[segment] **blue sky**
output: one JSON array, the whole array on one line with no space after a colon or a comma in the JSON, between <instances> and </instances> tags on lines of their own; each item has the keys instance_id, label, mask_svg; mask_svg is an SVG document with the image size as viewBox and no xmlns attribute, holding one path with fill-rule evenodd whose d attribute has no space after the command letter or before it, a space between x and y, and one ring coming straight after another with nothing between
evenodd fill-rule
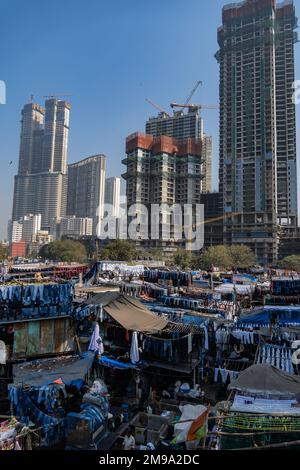
<instances>
[{"instance_id":1,"label":"blue sky","mask_svg":"<svg viewBox=\"0 0 300 470\"><path fill-rule=\"evenodd\" d=\"M108 157L107 165L108 175L120 175L124 170L121 163L124 153L125 136L137 130L144 130L145 119L157 113L145 100L146 96L166 108L172 100L181 101L186 98L197 80L204 81L193 100L205 104L218 104L218 66L214 56L217 49L217 28L221 23L221 7L229 1L221 0L58 0L1 0L0 13L0 79L7 83L7 105L0 105L0 151L1 161L0 184L0 238L5 237L7 222L11 213L14 175L17 171L20 127L20 112L23 105L34 95L37 102L43 103L43 96L62 92L73 95L68 98L72 105L69 147L69 163L97 153L105 153ZM218 143L218 110L203 111L205 131L214 137L213 181L217 189ZM295 77L300 79L300 43L296 47L297 68ZM296 9L300 17L300 0L295 0ZM300 104L298 108L298 130L300 123Z\"/></svg>"}]
</instances>

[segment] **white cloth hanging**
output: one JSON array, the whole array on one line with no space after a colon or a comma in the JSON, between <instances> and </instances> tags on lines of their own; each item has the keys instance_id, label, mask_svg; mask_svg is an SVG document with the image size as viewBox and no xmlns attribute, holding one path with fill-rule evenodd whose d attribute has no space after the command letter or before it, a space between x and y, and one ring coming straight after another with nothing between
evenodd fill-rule
<instances>
[{"instance_id":1,"label":"white cloth hanging","mask_svg":"<svg viewBox=\"0 0 300 470\"><path fill-rule=\"evenodd\" d=\"M191 332L188 336L188 354L191 353L193 348L192 347L192 335Z\"/></svg>"},{"instance_id":2,"label":"white cloth hanging","mask_svg":"<svg viewBox=\"0 0 300 470\"><path fill-rule=\"evenodd\" d=\"M139 362L139 352L138 343L137 332L133 332L131 344L130 354L130 358L132 363L135 364Z\"/></svg>"},{"instance_id":3,"label":"white cloth hanging","mask_svg":"<svg viewBox=\"0 0 300 470\"><path fill-rule=\"evenodd\" d=\"M90 342L88 350L95 352L98 352L99 354L103 354L104 350L103 342L101 337L99 333L99 325L96 321L94 329Z\"/></svg>"},{"instance_id":4,"label":"white cloth hanging","mask_svg":"<svg viewBox=\"0 0 300 470\"><path fill-rule=\"evenodd\" d=\"M205 333L205 337L204 348L207 350L209 350L209 343L208 332L207 325L203 325L204 333Z\"/></svg>"},{"instance_id":5,"label":"white cloth hanging","mask_svg":"<svg viewBox=\"0 0 300 470\"><path fill-rule=\"evenodd\" d=\"M1 365L5 365L7 361L7 353L6 344L2 341L0 341L0 363Z\"/></svg>"}]
</instances>

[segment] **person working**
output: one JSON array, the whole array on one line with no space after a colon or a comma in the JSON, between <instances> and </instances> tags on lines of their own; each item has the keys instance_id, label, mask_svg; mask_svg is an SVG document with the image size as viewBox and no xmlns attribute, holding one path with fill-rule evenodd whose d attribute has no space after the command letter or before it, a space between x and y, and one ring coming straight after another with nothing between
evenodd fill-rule
<instances>
[{"instance_id":1,"label":"person working","mask_svg":"<svg viewBox=\"0 0 300 470\"><path fill-rule=\"evenodd\" d=\"M124 438L123 446L124 450L134 450L135 448L135 439L131 431L129 430L128 430Z\"/></svg>"}]
</instances>

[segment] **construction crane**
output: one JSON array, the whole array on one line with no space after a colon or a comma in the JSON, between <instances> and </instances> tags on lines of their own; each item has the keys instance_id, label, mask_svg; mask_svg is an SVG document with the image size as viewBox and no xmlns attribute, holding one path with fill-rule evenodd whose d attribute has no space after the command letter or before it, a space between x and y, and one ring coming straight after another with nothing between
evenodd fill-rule
<instances>
[{"instance_id":1,"label":"construction crane","mask_svg":"<svg viewBox=\"0 0 300 470\"><path fill-rule=\"evenodd\" d=\"M200 85L204 84L203 83L202 81L197 81L195 85L187 98L184 104L180 104L174 103L174 102L170 104L171 108L182 108L182 109L187 107L187 108L191 109L197 107L194 105L189 105L191 99ZM198 106L197 108L199 109Z\"/></svg>"},{"instance_id":2,"label":"construction crane","mask_svg":"<svg viewBox=\"0 0 300 470\"><path fill-rule=\"evenodd\" d=\"M197 81L194 87L190 93L190 94L186 100L184 104L184 106L187 106L189 103L191 99L200 85L204 84L203 83L202 81Z\"/></svg>"},{"instance_id":3,"label":"construction crane","mask_svg":"<svg viewBox=\"0 0 300 470\"><path fill-rule=\"evenodd\" d=\"M71 94L61 93L61 94L45 95L42 97L45 99L51 99L56 98L67 97L74 96Z\"/></svg>"},{"instance_id":4,"label":"construction crane","mask_svg":"<svg viewBox=\"0 0 300 470\"><path fill-rule=\"evenodd\" d=\"M170 105L172 109L177 108L183 109L186 108L190 110L198 111L202 109L219 109L219 106L212 105L194 104L189 104L191 99L200 85L204 84L203 83L202 81L197 81L195 85L184 104L179 104L173 101Z\"/></svg>"},{"instance_id":5,"label":"construction crane","mask_svg":"<svg viewBox=\"0 0 300 470\"><path fill-rule=\"evenodd\" d=\"M205 109L219 109L219 106L215 105L211 105L193 104L179 104L174 102L170 104L171 108L186 108L198 111L198 110Z\"/></svg>"},{"instance_id":6,"label":"construction crane","mask_svg":"<svg viewBox=\"0 0 300 470\"><path fill-rule=\"evenodd\" d=\"M170 117L169 113L168 113L162 108L158 105L149 99L147 97L145 100L155 108L160 111L160 112L165 114L169 117Z\"/></svg>"}]
</instances>

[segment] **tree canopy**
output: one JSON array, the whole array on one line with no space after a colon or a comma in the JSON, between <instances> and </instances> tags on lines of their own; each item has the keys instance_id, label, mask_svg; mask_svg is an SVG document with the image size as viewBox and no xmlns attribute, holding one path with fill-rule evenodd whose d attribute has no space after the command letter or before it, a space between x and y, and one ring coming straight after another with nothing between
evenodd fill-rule
<instances>
[{"instance_id":1,"label":"tree canopy","mask_svg":"<svg viewBox=\"0 0 300 470\"><path fill-rule=\"evenodd\" d=\"M8 251L7 247L6 247L2 245L0 245L0 261L5 261L3 260L7 259L8 255Z\"/></svg>"},{"instance_id":2,"label":"tree canopy","mask_svg":"<svg viewBox=\"0 0 300 470\"><path fill-rule=\"evenodd\" d=\"M231 258L231 265L236 268L248 268L254 265L256 261L255 255L254 253L248 246L244 245L233 245L229 247L228 248L229 254Z\"/></svg>"},{"instance_id":3,"label":"tree canopy","mask_svg":"<svg viewBox=\"0 0 300 470\"><path fill-rule=\"evenodd\" d=\"M131 261L137 258L138 254L135 246L131 242L124 240L113 240L106 245L100 252L101 259L105 260L116 261Z\"/></svg>"},{"instance_id":4,"label":"tree canopy","mask_svg":"<svg viewBox=\"0 0 300 470\"><path fill-rule=\"evenodd\" d=\"M159 261L163 260L163 251L159 248L150 248L145 251L144 250L140 252L140 255L142 255L146 258L144 259L150 258L154 260Z\"/></svg>"},{"instance_id":5,"label":"tree canopy","mask_svg":"<svg viewBox=\"0 0 300 470\"><path fill-rule=\"evenodd\" d=\"M48 259L54 261L77 262L81 263L86 261L87 256L86 249L84 245L77 241L71 240L57 240L43 246L40 250L39 255L44 259Z\"/></svg>"},{"instance_id":6,"label":"tree canopy","mask_svg":"<svg viewBox=\"0 0 300 470\"><path fill-rule=\"evenodd\" d=\"M196 267L207 270L213 266L225 269L238 268L249 268L255 264L255 256L251 249L244 245L234 245L230 246L220 245L210 247L201 254L197 259L196 263Z\"/></svg>"},{"instance_id":7,"label":"tree canopy","mask_svg":"<svg viewBox=\"0 0 300 470\"><path fill-rule=\"evenodd\" d=\"M213 246L204 251L199 260L200 268L202 269L209 270L212 265L220 268L229 269L232 263L232 259L229 252L228 247L221 245L216 245L218 246Z\"/></svg>"},{"instance_id":8,"label":"tree canopy","mask_svg":"<svg viewBox=\"0 0 300 470\"><path fill-rule=\"evenodd\" d=\"M192 259L192 253L189 251L182 249L180 249L175 253L174 258L174 264L181 267L183 269L189 268L191 267Z\"/></svg>"},{"instance_id":9,"label":"tree canopy","mask_svg":"<svg viewBox=\"0 0 300 470\"><path fill-rule=\"evenodd\" d=\"M291 270L293 271L300 272L300 255L290 255L281 260L280 260L278 264L280 268L285 269Z\"/></svg>"}]
</instances>

